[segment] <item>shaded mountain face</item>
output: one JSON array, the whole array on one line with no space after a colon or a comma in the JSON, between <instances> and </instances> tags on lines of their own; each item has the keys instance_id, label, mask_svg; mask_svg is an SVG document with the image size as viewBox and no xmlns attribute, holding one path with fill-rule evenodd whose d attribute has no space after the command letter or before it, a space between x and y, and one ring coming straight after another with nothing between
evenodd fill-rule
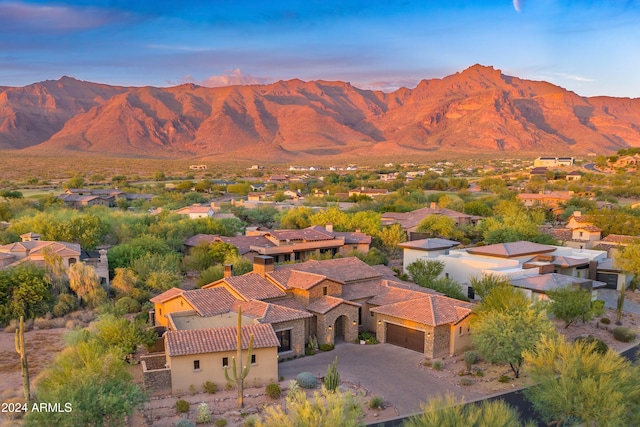
<instances>
[{"instance_id":1,"label":"shaded mountain face","mask_svg":"<svg viewBox=\"0 0 640 427\"><path fill-rule=\"evenodd\" d=\"M586 98L545 82L529 81L505 75L491 67L476 65L462 72L440 79L424 80L413 89L403 88L391 93L363 90L343 82L289 80L263 85L206 88L190 84L167 88L141 87L118 87L79 81L68 77L17 88L0 86L0 148L27 149L40 152L85 151L116 155L173 156L219 156L270 161L314 158L318 156L401 155L434 152L536 152L568 154L604 153L630 146L640 146L640 99L600 97Z\"/></svg>"}]
</instances>

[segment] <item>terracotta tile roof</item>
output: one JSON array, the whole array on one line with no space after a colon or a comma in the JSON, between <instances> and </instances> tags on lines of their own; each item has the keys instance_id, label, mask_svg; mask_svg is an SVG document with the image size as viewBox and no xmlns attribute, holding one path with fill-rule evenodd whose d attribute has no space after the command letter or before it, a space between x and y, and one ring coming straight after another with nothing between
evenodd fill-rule
<instances>
[{"instance_id":1,"label":"terracotta tile roof","mask_svg":"<svg viewBox=\"0 0 640 427\"><path fill-rule=\"evenodd\" d=\"M279 299L269 302L272 304L284 307L292 308L298 310L302 311L306 311L306 307L298 300L292 297L286 297L288 298Z\"/></svg>"},{"instance_id":2,"label":"terracotta tile roof","mask_svg":"<svg viewBox=\"0 0 640 427\"><path fill-rule=\"evenodd\" d=\"M177 288L174 287L150 299L151 302L156 303L163 303L183 293L185 291L184 290Z\"/></svg>"},{"instance_id":3,"label":"terracotta tile roof","mask_svg":"<svg viewBox=\"0 0 640 427\"><path fill-rule=\"evenodd\" d=\"M640 237L635 236L625 235L610 234L600 240L601 243L626 244L629 244L634 242L640 240Z\"/></svg>"},{"instance_id":4,"label":"terracotta tile roof","mask_svg":"<svg viewBox=\"0 0 640 427\"><path fill-rule=\"evenodd\" d=\"M468 219L479 218L473 216L445 208L434 208L426 207L414 211L401 213L389 212L382 214L381 219L384 224L399 223L403 229L409 229L415 227L426 217L430 215L443 215L452 218L457 222L461 219Z\"/></svg>"},{"instance_id":5,"label":"terracotta tile roof","mask_svg":"<svg viewBox=\"0 0 640 427\"><path fill-rule=\"evenodd\" d=\"M333 233L336 238L340 238L344 239L344 244L371 244L372 240L372 237L364 233L358 232L335 232Z\"/></svg>"},{"instance_id":6,"label":"terracotta tile roof","mask_svg":"<svg viewBox=\"0 0 640 427\"><path fill-rule=\"evenodd\" d=\"M393 304L372 308L371 311L377 313L414 321L431 326L437 326L447 324L455 324L462 320L470 314L473 307L473 304L438 295L424 295L422 298L400 302Z\"/></svg>"},{"instance_id":7,"label":"terracotta tile roof","mask_svg":"<svg viewBox=\"0 0 640 427\"><path fill-rule=\"evenodd\" d=\"M344 299L326 295L319 298L307 306L306 309L309 311L320 314L325 314L335 308L342 304L346 304L355 306L360 308L360 304L344 300Z\"/></svg>"},{"instance_id":8,"label":"terracotta tile roof","mask_svg":"<svg viewBox=\"0 0 640 427\"><path fill-rule=\"evenodd\" d=\"M377 265L371 266L374 270L375 269L382 279L391 279L396 280L397 278L397 273L389 267L382 264Z\"/></svg>"},{"instance_id":9,"label":"terracotta tile roof","mask_svg":"<svg viewBox=\"0 0 640 427\"><path fill-rule=\"evenodd\" d=\"M525 241L518 241L516 242L502 243L476 247L465 250L470 254L507 258L538 254L552 252L556 250L556 247Z\"/></svg>"},{"instance_id":10,"label":"terracotta tile roof","mask_svg":"<svg viewBox=\"0 0 640 427\"><path fill-rule=\"evenodd\" d=\"M379 293L368 301L368 304L380 306L386 305L423 298L428 295L442 295L442 294L431 289L419 287L416 284L410 287L408 283L404 282L384 281L380 289Z\"/></svg>"},{"instance_id":11,"label":"terracotta tile roof","mask_svg":"<svg viewBox=\"0 0 640 427\"><path fill-rule=\"evenodd\" d=\"M334 239L333 233L328 232L321 227L311 227L299 230L275 230L269 233L279 241L304 241L308 242L313 241L330 240Z\"/></svg>"},{"instance_id":12,"label":"terracotta tile roof","mask_svg":"<svg viewBox=\"0 0 640 427\"><path fill-rule=\"evenodd\" d=\"M242 307L242 316L252 317L261 323L277 323L314 317L310 312L256 300L251 301L236 301L232 309L236 312L238 307Z\"/></svg>"},{"instance_id":13,"label":"terracotta tile roof","mask_svg":"<svg viewBox=\"0 0 640 427\"><path fill-rule=\"evenodd\" d=\"M380 277L380 274L373 268L362 261L355 257L348 257L335 259L318 261L314 260L308 261L298 264L292 264L276 266L274 271L285 270L295 270L323 275L332 280L341 283L371 279Z\"/></svg>"},{"instance_id":14,"label":"terracotta tile roof","mask_svg":"<svg viewBox=\"0 0 640 427\"><path fill-rule=\"evenodd\" d=\"M583 230L591 232L599 232L603 230L598 227L590 224L585 224L587 225L580 225L574 228L576 230Z\"/></svg>"},{"instance_id":15,"label":"terracotta tile roof","mask_svg":"<svg viewBox=\"0 0 640 427\"><path fill-rule=\"evenodd\" d=\"M573 235L573 231L571 228L567 228L563 227L561 228L550 226L544 225L546 226L539 226L538 228L540 232L546 234L551 235L555 239L559 241L568 241L572 240Z\"/></svg>"},{"instance_id":16,"label":"terracotta tile roof","mask_svg":"<svg viewBox=\"0 0 640 427\"><path fill-rule=\"evenodd\" d=\"M178 209L172 212L178 214L186 215L194 213L206 214L213 209L209 206L201 206L197 205L199 206L189 206Z\"/></svg>"},{"instance_id":17,"label":"terracotta tile roof","mask_svg":"<svg viewBox=\"0 0 640 427\"><path fill-rule=\"evenodd\" d=\"M217 241L225 242L233 245L238 248L239 254L243 255L251 251L251 246L264 247L274 247L275 245L262 235L252 236L232 236L234 237L200 234L198 234L185 240L183 244L188 247L193 247L202 242L206 242L211 243Z\"/></svg>"},{"instance_id":18,"label":"terracotta tile roof","mask_svg":"<svg viewBox=\"0 0 640 427\"><path fill-rule=\"evenodd\" d=\"M227 313L233 305L236 300L236 298L224 288L218 287L220 288L207 288L185 291L181 294L185 299L201 316L206 317L214 316L220 314Z\"/></svg>"},{"instance_id":19,"label":"terracotta tile roof","mask_svg":"<svg viewBox=\"0 0 640 427\"><path fill-rule=\"evenodd\" d=\"M269 274L268 276L287 289L295 288L299 289L308 290L325 280L328 280L326 276L309 272L294 270L283 270L281 271L275 271Z\"/></svg>"},{"instance_id":20,"label":"terracotta tile roof","mask_svg":"<svg viewBox=\"0 0 640 427\"><path fill-rule=\"evenodd\" d=\"M0 252L9 253L15 252L28 254L29 256L42 254L45 248L60 256L79 257L81 253L81 248L79 244L64 242L49 241L31 240L33 241L16 242L0 246Z\"/></svg>"},{"instance_id":21,"label":"terracotta tile roof","mask_svg":"<svg viewBox=\"0 0 640 427\"><path fill-rule=\"evenodd\" d=\"M375 279L366 281L352 283L342 286L342 298L351 301L366 298L372 297L380 293L381 289L381 279Z\"/></svg>"},{"instance_id":22,"label":"terracotta tile roof","mask_svg":"<svg viewBox=\"0 0 640 427\"><path fill-rule=\"evenodd\" d=\"M215 235L201 234L197 234L183 241L183 245L190 247L194 247L203 242L211 243L215 241L216 241L217 236Z\"/></svg>"},{"instance_id":23,"label":"terracotta tile roof","mask_svg":"<svg viewBox=\"0 0 640 427\"><path fill-rule=\"evenodd\" d=\"M226 283L246 300L261 300L282 297L286 296L285 292L269 281L257 274L251 273L250 273L239 276L234 276L222 279Z\"/></svg>"},{"instance_id":24,"label":"terracotta tile roof","mask_svg":"<svg viewBox=\"0 0 640 427\"><path fill-rule=\"evenodd\" d=\"M439 238L426 238L428 239L423 239L401 243L397 246L404 248L422 250L427 251L447 249L460 245L460 242Z\"/></svg>"},{"instance_id":25,"label":"terracotta tile roof","mask_svg":"<svg viewBox=\"0 0 640 427\"><path fill-rule=\"evenodd\" d=\"M165 334L166 346L169 357L231 351L236 350L237 326L226 327L188 330L168 331ZM272 327L268 324L254 324L241 327L241 343L243 349L247 349L249 344L250 336L252 333L254 337L254 348L261 348L278 347L280 344Z\"/></svg>"}]
</instances>

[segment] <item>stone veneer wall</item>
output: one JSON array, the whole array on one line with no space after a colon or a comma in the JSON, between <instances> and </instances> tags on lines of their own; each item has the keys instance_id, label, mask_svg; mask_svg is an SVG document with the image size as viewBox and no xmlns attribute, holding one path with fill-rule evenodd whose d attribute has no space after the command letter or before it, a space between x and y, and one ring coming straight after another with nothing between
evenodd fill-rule
<instances>
[{"instance_id":1,"label":"stone veneer wall","mask_svg":"<svg viewBox=\"0 0 640 427\"><path fill-rule=\"evenodd\" d=\"M285 322L275 323L271 324L275 332L290 329L291 331L291 352L279 353L279 359L285 360L294 356L303 356L305 353L305 343L307 342L305 322L308 321L305 319L301 319Z\"/></svg>"},{"instance_id":2,"label":"stone veneer wall","mask_svg":"<svg viewBox=\"0 0 640 427\"><path fill-rule=\"evenodd\" d=\"M346 304L343 303L323 315L319 314L317 316L317 324L318 344L334 344L335 338L335 320L342 315L346 316L344 324L344 338L345 342L354 343L358 335L358 326L353 326L353 321L357 322L358 316L358 307ZM333 330L328 330L330 325Z\"/></svg>"},{"instance_id":3,"label":"stone veneer wall","mask_svg":"<svg viewBox=\"0 0 640 427\"><path fill-rule=\"evenodd\" d=\"M165 367L166 361L165 353L152 353L152 354L141 356L141 363L143 371L143 384L145 390L151 392L166 389L171 389L171 369Z\"/></svg>"},{"instance_id":4,"label":"stone veneer wall","mask_svg":"<svg viewBox=\"0 0 640 427\"><path fill-rule=\"evenodd\" d=\"M441 325L434 328L433 339L431 340L426 339L425 353L428 357L435 358L448 357L450 354L450 334L451 332L450 325Z\"/></svg>"}]
</instances>

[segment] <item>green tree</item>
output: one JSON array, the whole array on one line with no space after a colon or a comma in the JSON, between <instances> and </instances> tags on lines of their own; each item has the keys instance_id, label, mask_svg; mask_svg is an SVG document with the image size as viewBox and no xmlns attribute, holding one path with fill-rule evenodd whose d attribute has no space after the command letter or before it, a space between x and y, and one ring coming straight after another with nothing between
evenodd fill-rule
<instances>
[{"instance_id":1,"label":"green tree","mask_svg":"<svg viewBox=\"0 0 640 427\"><path fill-rule=\"evenodd\" d=\"M439 277L444 269L444 265L443 261L418 259L417 261L407 266L407 270L413 281L420 286L432 289L442 293L448 297L466 301L468 300L459 284L448 277Z\"/></svg>"},{"instance_id":2,"label":"green tree","mask_svg":"<svg viewBox=\"0 0 640 427\"><path fill-rule=\"evenodd\" d=\"M471 319L471 325L473 332L471 336L475 348L486 360L492 363L508 363L518 379L524 358L524 352L533 349L542 336L551 336L555 334L553 326L543 311L531 308L526 310L495 311L481 315L477 315Z\"/></svg>"},{"instance_id":3,"label":"green tree","mask_svg":"<svg viewBox=\"0 0 640 427\"><path fill-rule=\"evenodd\" d=\"M551 301L548 305L548 309L550 313L554 314L556 318L565 322L565 328L567 328L572 324L579 320L586 322L594 318L597 313L592 306L591 296L591 292L579 287L574 288L569 286L566 286L561 288L547 292L547 295Z\"/></svg>"},{"instance_id":4,"label":"green tree","mask_svg":"<svg viewBox=\"0 0 640 427\"><path fill-rule=\"evenodd\" d=\"M503 312L524 311L529 310L532 306L532 302L522 290L507 283L502 283L490 289L486 295L482 296L482 300L474 308L474 312L479 315L490 314L497 312ZM541 308L538 306L533 306L537 309Z\"/></svg>"},{"instance_id":5,"label":"green tree","mask_svg":"<svg viewBox=\"0 0 640 427\"><path fill-rule=\"evenodd\" d=\"M481 201L471 201L464 204L464 213L471 215L487 217L491 216L494 213L490 206L485 203Z\"/></svg>"},{"instance_id":6,"label":"green tree","mask_svg":"<svg viewBox=\"0 0 640 427\"><path fill-rule=\"evenodd\" d=\"M196 280L196 287L200 288L203 286L221 279L224 277L224 267L219 264L218 265L212 266L200 272L200 274Z\"/></svg>"},{"instance_id":7,"label":"green tree","mask_svg":"<svg viewBox=\"0 0 640 427\"><path fill-rule=\"evenodd\" d=\"M500 287L512 287L511 281L508 276L499 275L493 274L484 274L480 276L474 276L470 278L470 284L473 288L475 293L482 298L484 298L494 289Z\"/></svg>"},{"instance_id":8,"label":"green tree","mask_svg":"<svg viewBox=\"0 0 640 427\"><path fill-rule=\"evenodd\" d=\"M91 293L95 294L97 289L100 287L100 281L93 267L89 266L82 262L77 262L72 264L68 272L70 288L77 296L80 301L87 301L87 299L92 297Z\"/></svg>"},{"instance_id":9,"label":"green tree","mask_svg":"<svg viewBox=\"0 0 640 427\"><path fill-rule=\"evenodd\" d=\"M120 294L127 295L131 294L138 281L134 271L129 268L116 268L114 277L111 281L111 288Z\"/></svg>"},{"instance_id":10,"label":"green tree","mask_svg":"<svg viewBox=\"0 0 640 427\"><path fill-rule=\"evenodd\" d=\"M444 215L428 215L418 225L417 231L430 233L433 236L445 238L460 238L461 233L457 230L455 220Z\"/></svg>"},{"instance_id":11,"label":"green tree","mask_svg":"<svg viewBox=\"0 0 640 427\"><path fill-rule=\"evenodd\" d=\"M620 249L614 256L615 262L619 268L628 273L633 275L636 281L640 279L640 243L634 242Z\"/></svg>"},{"instance_id":12,"label":"green tree","mask_svg":"<svg viewBox=\"0 0 640 427\"><path fill-rule=\"evenodd\" d=\"M79 342L76 346L66 348L56 358L53 364L44 371L36 387L36 404L43 403L61 402L63 406L61 411L46 412L30 411L25 418L25 426L53 425L62 427L99 426L126 426L125 418L144 403L146 397L140 387L133 383L128 367L115 351L106 350L97 341Z\"/></svg>"},{"instance_id":13,"label":"green tree","mask_svg":"<svg viewBox=\"0 0 640 427\"><path fill-rule=\"evenodd\" d=\"M320 392L315 392L312 398L307 398L306 394L299 389L290 390L286 398L286 403L283 407L275 405L269 406L265 409L265 415L263 419L258 421L256 425L260 427L332 427L336 426L347 427L364 426L364 414L361 404L351 392L342 392L337 390L333 393L329 391L323 386Z\"/></svg>"},{"instance_id":14,"label":"green tree","mask_svg":"<svg viewBox=\"0 0 640 427\"><path fill-rule=\"evenodd\" d=\"M399 250L398 245L403 242L407 241L407 236L405 232L400 224L393 224L393 225L384 227L379 231L378 236L381 240L382 246L388 253L394 253Z\"/></svg>"},{"instance_id":15,"label":"green tree","mask_svg":"<svg viewBox=\"0 0 640 427\"><path fill-rule=\"evenodd\" d=\"M129 355L134 353L139 345L152 345L155 341L157 337L155 330L146 328L144 324L139 322L133 322L123 317L117 317L111 314L101 316L96 325L95 340L99 343L107 348L116 349L121 358L125 358Z\"/></svg>"},{"instance_id":16,"label":"green tree","mask_svg":"<svg viewBox=\"0 0 640 427\"><path fill-rule=\"evenodd\" d=\"M42 250L46 273L45 277L48 283L50 284L53 291L58 294L67 293L69 285L68 280L68 272L63 259L61 256L53 252L50 247L46 247Z\"/></svg>"},{"instance_id":17,"label":"green tree","mask_svg":"<svg viewBox=\"0 0 640 427\"><path fill-rule=\"evenodd\" d=\"M313 213L313 209L306 207L296 207L285 211L279 216L280 227L286 229L301 229L309 227L311 224L309 218Z\"/></svg>"},{"instance_id":18,"label":"green tree","mask_svg":"<svg viewBox=\"0 0 640 427\"><path fill-rule=\"evenodd\" d=\"M226 259L233 257L238 255L238 251L237 247L229 243L224 242L220 241L216 241L209 245L209 255L215 262L220 264L224 263Z\"/></svg>"},{"instance_id":19,"label":"green tree","mask_svg":"<svg viewBox=\"0 0 640 427\"><path fill-rule=\"evenodd\" d=\"M559 426L583 425L588 426L619 426L640 425L640 368L614 351L608 350L604 355L594 350L597 343L581 341L570 343L559 337L543 337L534 350L525 351L526 371L537 385L526 390L526 395L536 409L545 420Z\"/></svg>"},{"instance_id":20,"label":"green tree","mask_svg":"<svg viewBox=\"0 0 640 427\"><path fill-rule=\"evenodd\" d=\"M51 295L49 286L45 277L45 270L42 268L30 263L23 264L0 272L0 302L2 305L0 308L0 321L5 322L12 318L18 318L23 315L26 318L33 318L44 315L50 308Z\"/></svg>"},{"instance_id":21,"label":"green tree","mask_svg":"<svg viewBox=\"0 0 640 427\"><path fill-rule=\"evenodd\" d=\"M65 183L63 184L63 188L67 189L82 188L84 185L85 181L83 177L79 176L74 176Z\"/></svg>"},{"instance_id":22,"label":"green tree","mask_svg":"<svg viewBox=\"0 0 640 427\"><path fill-rule=\"evenodd\" d=\"M517 410L502 400L484 400L478 403L466 404L462 401L457 401L452 395L431 399L422 406L422 412L411 417L403 423L403 427L441 427L482 426L491 427L495 426L508 427L535 427L535 422L523 423Z\"/></svg>"}]
</instances>

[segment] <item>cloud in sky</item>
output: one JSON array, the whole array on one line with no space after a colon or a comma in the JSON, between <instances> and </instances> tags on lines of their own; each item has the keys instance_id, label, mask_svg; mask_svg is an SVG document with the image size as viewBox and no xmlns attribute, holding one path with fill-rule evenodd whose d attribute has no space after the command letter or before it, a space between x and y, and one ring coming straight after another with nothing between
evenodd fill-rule
<instances>
[{"instance_id":1,"label":"cloud in sky","mask_svg":"<svg viewBox=\"0 0 640 427\"><path fill-rule=\"evenodd\" d=\"M238 68L234 70L228 70L226 74L219 75L215 75L208 77L203 80L199 81L188 75L182 79L181 83L195 83L202 86L209 87L219 87L236 85L240 85L263 84L268 83L270 79L263 77L258 77L247 74L243 74L241 70Z\"/></svg>"},{"instance_id":2,"label":"cloud in sky","mask_svg":"<svg viewBox=\"0 0 640 427\"><path fill-rule=\"evenodd\" d=\"M63 31L89 29L105 25L115 20L117 14L103 9L93 8L70 7L59 5L40 5L11 1L0 1L0 26L5 30L9 29L16 30L52 30Z\"/></svg>"}]
</instances>

